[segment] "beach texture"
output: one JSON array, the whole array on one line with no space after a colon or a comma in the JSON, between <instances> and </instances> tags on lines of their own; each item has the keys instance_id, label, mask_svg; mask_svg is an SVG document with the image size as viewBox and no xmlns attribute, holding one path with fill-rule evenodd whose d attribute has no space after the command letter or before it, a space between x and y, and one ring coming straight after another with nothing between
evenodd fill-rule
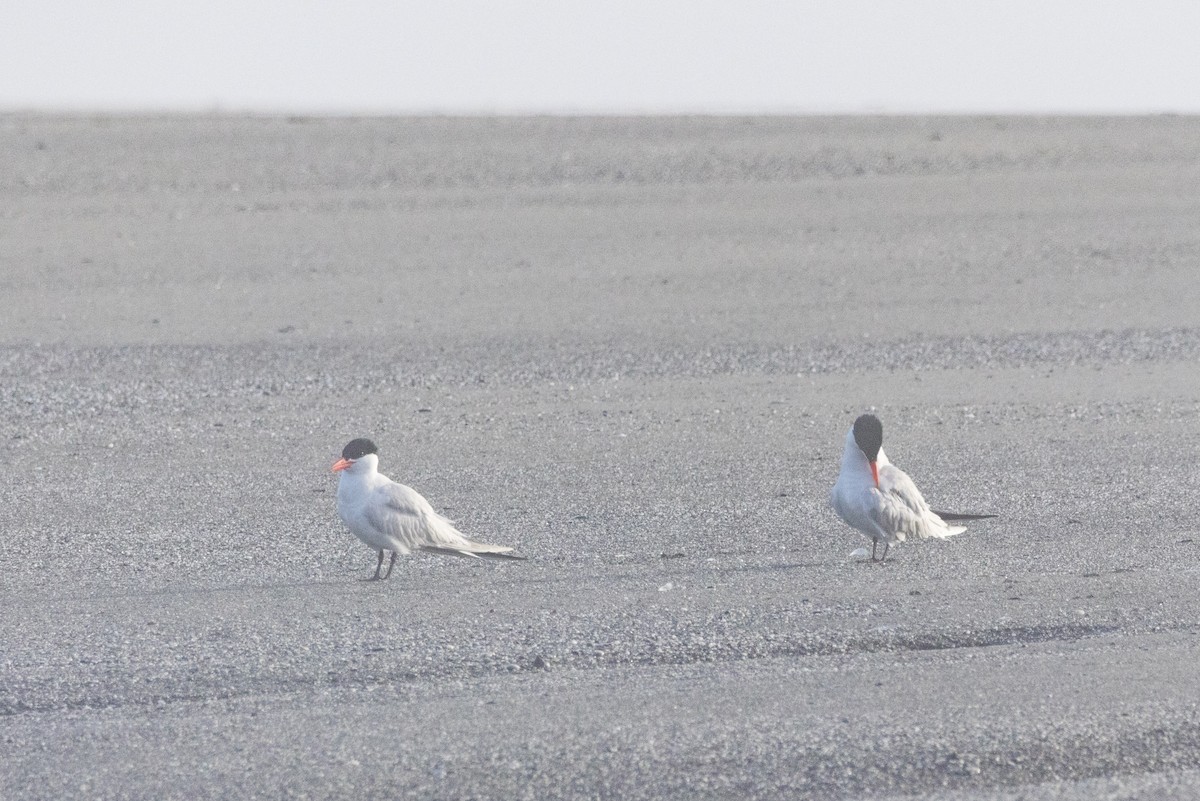
<instances>
[{"instance_id":1,"label":"beach texture","mask_svg":"<svg viewBox=\"0 0 1200 801\"><path fill-rule=\"evenodd\" d=\"M0 115L0 682L0 799L677 798L1195 799L1200 790L1200 245L1200 118L599 118L397 119L72 117ZM337 520L332 462L359 435L378 443L382 472L417 489L471 538L514 546L529 561L496 565L418 555L399 559L389 582L365 583L376 557ZM938 509L999 514L949 541L903 544L883 567L849 558L866 540L836 519L826 504L849 424L870 409L884 421L884 448Z\"/></svg>"}]
</instances>

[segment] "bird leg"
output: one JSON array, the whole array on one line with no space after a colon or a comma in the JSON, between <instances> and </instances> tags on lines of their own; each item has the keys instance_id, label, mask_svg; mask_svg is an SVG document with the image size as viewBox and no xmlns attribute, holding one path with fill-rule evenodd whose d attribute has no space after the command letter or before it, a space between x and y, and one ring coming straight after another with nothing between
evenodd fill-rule
<instances>
[{"instance_id":1,"label":"bird leg","mask_svg":"<svg viewBox=\"0 0 1200 801\"><path fill-rule=\"evenodd\" d=\"M377 581L381 579L381 571L383 560L384 551L382 549L378 551L377 566L374 574L371 578L365 579L360 579L363 581ZM389 568L389 574L390 572L390 566Z\"/></svg>"},{"instance_id":2,"label":"bird leg","mask_svg":"<svg viewBox=\"0 0 1200 801\"><path fill-rule=\"evenodd\" d=\"M396 551L392 551L386 573L381 578L385 580L389 578L396 560ZM382 564L382 551L380 551L380 564Z\"/></svg>"},{"instance_id":3,"label":"bird leg","mask_svg":"<svg viewBox=\"0 0 1200 801\"><path fill-rule=\"evenodd\" d=\"M890 542L885 542L885 546L881 557L877 561L876 556L878 541L877 539L872 541L872 547L871 558L872 562L878 561L881 565L885 561L890 548Z\"/></svg>"}]
</instances>

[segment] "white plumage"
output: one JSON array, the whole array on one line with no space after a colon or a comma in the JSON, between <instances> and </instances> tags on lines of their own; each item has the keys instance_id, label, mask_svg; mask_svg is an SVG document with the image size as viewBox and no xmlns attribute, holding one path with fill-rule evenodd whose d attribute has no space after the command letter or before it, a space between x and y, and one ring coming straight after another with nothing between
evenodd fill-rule
<instances>
[{"instance_id":1,"label":"white plumage","mask_svg":"<svg viewBox=\"0 0 1200 801\"><path fill-rule=\"evenodd\" d=\"M343 458L332 467L340 476L337 495L337 508L339 516L352 533L378 553L378 561L374 579L385 579L389 576L397 554L408 554L415 550L473 558L488 557L507 559L522 559L509 554L511 547L481 543L470 540L455 528L451 521L434 510L430 503L413 488L393 481L378 471L378 458L374 444L367 440L353 440L343 452ZM392 551L387 573L381 575L384 551Z\"/></svg>"},{"instance_id":2,"label":"white plumage","mask_svg":"<svg viewBox=\"0 0 1200 801\"><path fill-rule=\"evenodd\" d=\"M876 548L881 541L885 547L881 561L885 559L891 544L909 539L944 539L966 531L965 527L948 525L936 512L932 511L913 481L906 473L890 463L882 448L882 425L871 415L862 415L846 437L840 473L831 493L830 504L842 520L872 540L871 559L875 559Z\"/></svg>"}]
</instances>

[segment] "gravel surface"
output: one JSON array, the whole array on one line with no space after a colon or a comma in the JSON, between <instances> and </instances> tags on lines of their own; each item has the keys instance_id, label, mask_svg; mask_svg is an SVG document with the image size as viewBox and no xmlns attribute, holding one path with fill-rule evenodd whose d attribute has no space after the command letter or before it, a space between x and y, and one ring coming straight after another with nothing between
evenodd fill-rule
<instances>
[{"instance_id":1,"label":"gravel surface","mask_svg":"<svg viewBox=\"0 0 1200 801\"><path fill-rule=\"evenodd\" d=\"M671 798L1186 799L1200 795L1200 531L1194 517L1200 494L1200 120L1189 118L520 119L0 118L0 466L0 798ZM336 519L331 465L351 437L374 438L385 474L415 487L473 538L515 546L528 562L489 565L417 555L400 560L389 583L364 583L376 560ZM826 507L846 428L868 408L883 418L888 456L914 476L935 507L1000 513L949 542L902 545L883 567L849 559L863 541Z\"/></svg>"}]
</instances>

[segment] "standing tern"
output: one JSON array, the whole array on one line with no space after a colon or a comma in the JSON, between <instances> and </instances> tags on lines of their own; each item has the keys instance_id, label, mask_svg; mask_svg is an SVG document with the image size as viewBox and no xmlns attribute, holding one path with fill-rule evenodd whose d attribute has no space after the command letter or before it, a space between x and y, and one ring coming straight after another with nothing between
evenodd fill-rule
<instances>
[{"instance_id":1,"label":"standing tern","mask_svg":"<svg viewBox=\"0 0 1200 801\"><path fill-rule=\"evenodd\" d=\"M395 482L378 472L377 446L369 439L357 438L347 444L331 470L340 474L337 496L337 510L340 517L354 535L378 552L376 572L370 580L385 580L390 577L397 553L408 554L414 550L464 557L519 560L525 558L509 554L513 548L471 541L455 528L452 522L434 510L428 501L412 488ZM381 574L385 550L392 552L386 572Z\"/></svg>"},{"instance_id":2,"label":"standing tern","mask_svg":"<svg viewBox=\"0 0 1200 801\"><path fill-rule=\"evenodd\" d=\"M965 531L965 527L948 525L945 519L968 520L988 518L996 515L955 514L933 511L909 476L889 461L882 448L883 433L882 424L875 415L865 414L857 418L846 437L840 472L830 496L830 504L842 520L872 540L871 559L875 562L877 545L882 541L885 547L880 562L884 561L892 543L904 541L910 537L921 539L945 539Z\"/></svg>"}]
</instances>

